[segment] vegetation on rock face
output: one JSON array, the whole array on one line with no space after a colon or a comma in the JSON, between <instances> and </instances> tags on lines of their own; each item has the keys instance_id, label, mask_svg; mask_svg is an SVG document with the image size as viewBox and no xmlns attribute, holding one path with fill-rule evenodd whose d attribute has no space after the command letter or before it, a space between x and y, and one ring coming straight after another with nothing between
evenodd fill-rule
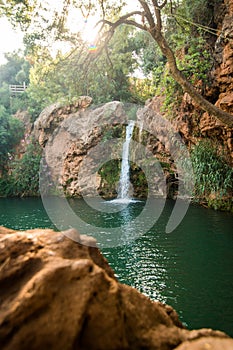
<instances>
[{"instance_id":1,"label":"vegetation on rock face","mask_svg":"<svg viewBox=\"0 0 233 350\"><path fill-rule=\"evenodd\" d=\"M22 123L18 119L14 118L9 114L4 106L0 104L0 173L4 174L7 172L8 166L9 161L13 158L14 146L16 146L23 136L24 128Z\"/></svg>"},{"instance_id":2,"label":"vegetation on rock face","mask_svg":"<svg viewBox=\"0 0 233 350\"><path fill-rule=\"evenodd\" d=\"M223 152L220 152L217 146L209 140L203 140L192 149L191 156L195 178L195 198L198 202L205 203L210 207L217 209L233 210L232 194L233 194L233 168L228 164Z\"/></svg>"},{"instance_id":3,"label":"vegetation on rock face","mask_svg":"<svg viewBox=\"0 0 233 350\"><path fill-rule=\"evenodd\" d=\"M14 160L11 164L11 171L4 178L0 178L0 196L39 196L39 172L41 156L41 148L38 143L33 141L28 146L25 153L21 159Z\"/></svg>"},{"instance_id":4,"label":"vegetation on rock face","mask_svg":"<svg viewBox=\"0 0 233 350\"><path fill-rule=\"evenodd\" d=\"M118 196L117 195L117 183L119 182L120 172L120 165L119 160L110 160L104 164L98 172L101 178L101 182L100 187L98 190L101 196L109 198Z\"/></svg>"}]
</instances>

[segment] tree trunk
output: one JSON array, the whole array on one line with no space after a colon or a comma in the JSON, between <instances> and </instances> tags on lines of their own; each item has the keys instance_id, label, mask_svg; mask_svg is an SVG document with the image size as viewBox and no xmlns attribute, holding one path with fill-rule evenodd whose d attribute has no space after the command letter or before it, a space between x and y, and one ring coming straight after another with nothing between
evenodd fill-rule
<instances>
[{"instance_id":1,"label":"tree trunk","mask_svg":"<svg viewBox=\"0 0 233 350\"><path fill-rule=\"evenodd\" d=\"M219 120L230 127L233 127L233 115L222 110L217 107L204 98L195 88L186 78L178 68L176 62L174 54L165 39L161 33L156 31L152 31L151 35L158 44L164 56L167 58L169 66L170 72L174 79L180 84L184 91L188 93L199 106L211 115L215 116Z\"/></svg>"}]
</instances>

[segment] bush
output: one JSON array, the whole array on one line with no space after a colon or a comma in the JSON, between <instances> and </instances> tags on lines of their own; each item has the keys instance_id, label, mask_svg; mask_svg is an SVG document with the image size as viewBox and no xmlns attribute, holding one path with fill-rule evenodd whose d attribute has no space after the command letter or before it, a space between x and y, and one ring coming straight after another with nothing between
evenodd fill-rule
<instances>
[{"instance_id":1,"label":"bush","mask_svg":"<svg viewBox=\"0 0 233 350\"><path fill-rule=\"evenodd\" d=\"M11 164L12 168L11 174L6 175L0 179L0 196L5 197L14 197L21 196L19 197L28 196L35 196L39 195L39 172L41 156L41 149L38 143L33 142L28 145L26 152L22 158L16 161Z\"/></svg>"},{"instance_id":2,"label":"bush","mask_svg":"<svg viewBox=\"0 0 233 350\"><path fill-rule=\"evenodd\" d=\"M228 164L224 153L218 150L216 144L209 140L203 140L192 149L191 156L196 183L195 184L195 199L200 202L206 202L211 207L215 209L221 209L226 206L226 201L231 205L230 199L233 191L233 168Z\"/></svg>"},{"instance_id":3,"label":"bush","mask_svg":"<svg viewBox=\"0 0 233 350\"><path fill-rule=\"evenodd\" d=\"M24 128L23 123L19 120L15 118L14 118L9 114L4 106L0 105L0 169L2 173L6 172L7 170L7 164L12 155L13 151L14 153L14 148L19 142L23 136Z\"/></svg>"}]
</instances>

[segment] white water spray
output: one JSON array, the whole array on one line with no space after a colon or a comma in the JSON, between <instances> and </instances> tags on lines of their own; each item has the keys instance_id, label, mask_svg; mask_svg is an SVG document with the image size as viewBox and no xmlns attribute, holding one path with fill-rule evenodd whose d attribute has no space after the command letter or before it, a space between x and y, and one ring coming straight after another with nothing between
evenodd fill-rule
<instances>
[{"instance_id":1,"label":"white water spray","mask_svg":"<svg viewBox=\"0 0 233 350\"><path fill-rule=\"evenodd\" d=\"M122 156L122 161L120 178L118 195L117 199L122 200L128 200L130 199L129 195L130 179L130 173L129 152L129 148L134 128L135 122L133 121L129 121L129 123L126 128L126 137L125 141L123 145Z\"/></svg>"}]
</instances>

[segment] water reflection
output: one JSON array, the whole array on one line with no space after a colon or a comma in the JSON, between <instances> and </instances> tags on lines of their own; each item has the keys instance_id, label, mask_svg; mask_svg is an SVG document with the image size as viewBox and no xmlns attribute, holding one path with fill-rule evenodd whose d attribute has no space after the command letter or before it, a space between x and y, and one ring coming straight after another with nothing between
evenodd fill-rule
<instances>
[{"instance_id":1,"label":"water reflection","mask_svg":"<svg viewBox=\"0 0 233 350\"><path fill-rule=\"evenodd\" d=\"M139 219L141 214L145 208L147 202L139 201L128 201L128 203L116 201L102 201L93 199L89 199L88 202L79 200L69 200L69 203L73 211L78 217L81 220L87 224L85 225L91 224L90 229L88 232L96 238L100 248L119 246L127 244L133 240L134 240L144 233L146 225L144 221ZM161 206L153 207L153 215L157 217L161 210ZM152 207L150 207L150 213L147 212L148 217L152 217L151 212ZM87 234L87 226L85 226L83 233Z\"/></svg>"},{"instance_id":2,"label":"water reflection","mask_svg":"<svg viewBox=\"0 0 233 350\"><path fill-rule=\"evenodd\" d=\"M233 215L206 209L191 205L182 223L174 232L167 234L165 232L167 221L173 209L174 202L168 201L160 217L150 230L132 240L135 233L132 226L126 227L126 223L143 211L143 203L133 203L129 206L108 214L94 210L83 201L74 199L69 201L71 208L84 220L91 226L93 222L97 226L106 228L102 234L102 238L109 241L109 246L101 249L121 282L126 283L136 288L153 299L168 303L176 309L182 321L192 328L208 327L222 330L233 336L232 322L233 302L233 237L232 233ZM53 227L39 199L0 199L0 224L10 228L21 229L40 227ZM107 227L112 227L119 231L121 224L125 229L117 239L122 239L124 245L112 247L111 243L114 238L113 234L108 232ZM157 203L156 199L152 205L151 212L145 217L145 221L153 221L153 217ZM60 213L61 221L64 213Z\"/></svg>"}]
</instances>

